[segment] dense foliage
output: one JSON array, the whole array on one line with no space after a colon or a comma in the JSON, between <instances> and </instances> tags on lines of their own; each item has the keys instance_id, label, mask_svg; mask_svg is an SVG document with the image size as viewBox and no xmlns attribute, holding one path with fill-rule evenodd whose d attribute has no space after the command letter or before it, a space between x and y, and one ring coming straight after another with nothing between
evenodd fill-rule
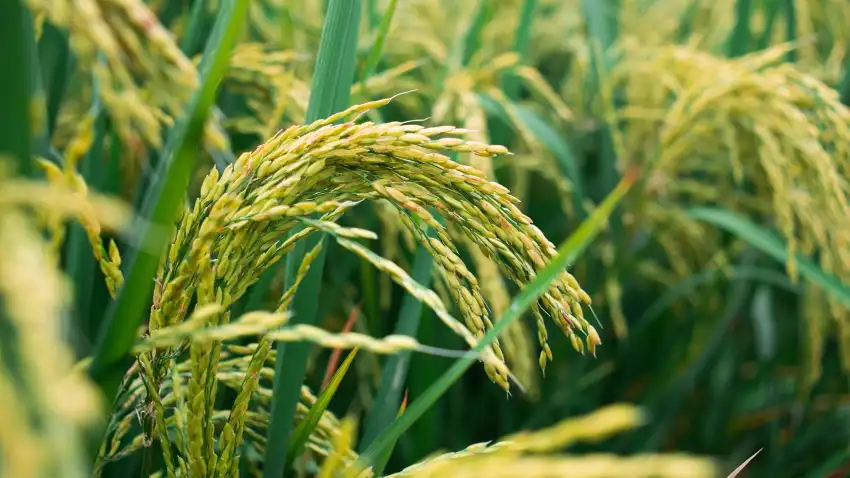
<instances>
[{"instance_id":1,"label":"dense foliage","mask_svg":"<svg viewBox=\"0 0 850 478\"><path fill-rule=\"evenodd\" d=\"M9 0L0 11L0 231L0 476L566 476L726 477L749 458L740 476L838 477L850 455L846 381L850 368L850 111L850 3L840 0L60 0Z\"/></svg>"}]
</instances>

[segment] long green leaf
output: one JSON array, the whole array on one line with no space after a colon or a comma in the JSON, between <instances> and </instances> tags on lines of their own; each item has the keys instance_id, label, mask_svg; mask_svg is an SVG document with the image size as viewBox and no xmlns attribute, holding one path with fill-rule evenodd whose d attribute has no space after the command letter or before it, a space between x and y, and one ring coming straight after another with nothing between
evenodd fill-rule
<instances>
[{"instance_id":1,"label":"long green leaf","mask_svg":"<svg viewBox=\"0 0 850 478\"><path fill-rule=\"evenodd\" d=\"M729 57L736 57L744 55L748 51L751 38L751 30L750 26L751 16L751 0L737 0L736 9L736 22L732 32L729 38L728 53Z\"/></svg>"},{"instance_id":2,"label":"long green leaf","mask_svg":"<svg viewBox=\"0 0 850 478\"><path fill-rule=\"evenodd\" d=\"M67 85L74 58L69 49L67 34L50 23L46 23L43 27L43 33L38 45L42 82L47 99L47 129L50 134L54 131L58 120L59 110Z\"/></svg>"},{"instance_id":3,"label":"long green leaf","mask_svg":"<svg viewBox=\"0 0 850 478\"><path fill-rule=\"evenodd\" d=\"M365 82L376 67L380 59L384 44L388 35L390 26L397 6L398 0L391 0L385 12L384 13L379 28L378 34L373 45L363 70L360 76L361 82Z\"/></svg>"},{"instance_id":4,"label":"long green leaf","mask_svg":"<svg viewBox=\"0 0 850 478\"><path fill-rule=\"evenodd\" d=\"M755 224L743 217L727 210L716 208L695 208L688 211L689 217L711 223L734 234L762 252L783 264L788 264L788 251L783 241L770 231ZM846 305L850 305L850 290L836 277L825 272L812 261L797 253L795 260L801 275L835 297Z\"/></svg>"},{"instance_id":5,"label":"long green leaf","mask_svg":"<svg viewBox=\"0 0 850 478\"><path fill-rule=\"evenodd\" d=\"M136 339L137 331L144 318L144 312L164 244L157 240L155 225L174 224L185 197L185 192L196 162L197 150L208 113L216 97L218 87L226 72L231 52L247 14L249 2L238 0L230 0L222 3L214 31L208 41L201 65L201 86L194 94L184 117L170 132L161 164L163 170L158 182L153 184L144 204L143 212L150 225L141 232L141 245L129 266L125 284L107 313L107 320L101 330L90 372L109 402L114 397L126 369L128 354Z\"/></svg>"},{"instance_id":6,"label":"long green leaf","mask_svg":"<svg viewBox=\"0 0 850 478\"><path fill-rule=\"evenodd\" d=\"M393 443L441 397L465 372L474 362L478 353L494 343L505 329L521 317L549 288L552 283L570 263L574 262L605 225L610 214L635 181L637 175L635 170L631 170L588 219L586 219L572 235L559 246L557 254L515 298L509 308L473 349L471 353L460 359L417 399L413 403L400 418L393 423L383 434L376 439L360 457L358 466L365 467L372 465L389 446Z\"/></svg>"},{"instance_id":7,"label":"long green leaf","mask_svg":"<svg viewBox=\"0 0 850 478\"><path fill-rule=\"evenodd\" d=\"M386 465L391 457L396 445L396 442L392 442L376 460L373 468L376 476L383 476ZM404 413L407 407L407 394L406 392L402 402L398 408L398 411L395 416L396 421Z\"/></svg>"},{"instance_id":8,"label":"long green leaf","mask_svg":"<svg viewBox=\"0 0 850 478\"><path fill-rule=\"evenodd\" d=\"M463 65L467 65L479 48L482 40L483 30L494 12L494 8L492 0L478 0L472 23L466 33L464 41L464 48L462 60Z\"/></svg>"},{"instance_id":9,"label":"long green leaf","mask_svg":"<svg viewBox=\"0 0 850 478\"><path fill-rule=\"evenodd\" d=\"M522 57L526 52L530 41L533 20L540 0L524 0L519 14L520 19L515 32L513 51ZM505 96L511 100L516 100L519 93L519 79L512 73L508 72L502 83Z\"/></svg>"},{"instance_id":10,"label":"long green leaf","mask_svg":"<svg viewBox=\"0 0 850 478\"><path fill-rule=\"evenodd\" d=\"M757 49L761 50L767 48L770 44L776 19L778 16L780 9L780 1L770 1L765 3L764 7L765 11L765 23L762 35L757 44Z\"/></svg>"},{"instance_id":11,"label":"long green leaf","mask_svg":"<svg viewBox=\"0 0 850 478\"><path fill-rule=\"evenodd\" d=\"M193 0L187 21L185 31L181 37L180 42L180 47L184 54L191 56L195 55L200 47L202 39L208 27L209 18L207 12L208 4L206 0Z\"/></svg>"},{"instance_id":12,"label":"long green leaf","mask_svg":"<svg viewBox=\"0 0 850 478\"><path fill-rule=\"evenodd\" d=\"M690 0L688 6L678 21L678 25L676 37L678 43L682 43L686 42L692 33L694 21L698 12L699 0Z\"/></svg>"},{"instance_id":13,"label":"long green leaf","mask_svg":"<svg viewBox=\"0 0 850 478\"><path fill-rule=\"evenodd\" d=\"M355 71L357 39L362 10L362 0L330 0L323 28L306 117L308 123L342 110L348 106ZM281 343L277 345L274 388L263 473L264 478L280 478L284 472L286 461L288 440L307 367L309 343ZM317 321L317 312L326 251L323 247L303 280L293 300L294 323L312 324ZM325 238L317 232L298 242L286 258L286 286L293 284L297 269L307 251ZM298 226L292 233L299 231L304 226Z\"/></svg>"},{"instance_id":14,"label":"long green leaf","mask_svg":"<svg viewBox=\"0 0 850 478\"><path fill-rule=\"evenodd\" d=\"M521 64L527 50L531 35L531 28L537 8L539 0L524 0L520 8L519 21L515 33L513 51L519 55ZM495 115L491 113L491 117L495 120L489 127L491 137L498 138L500 143L509 146L513 144L514 136L508 125L504 120L505 115ZM514 69L505 72L502 81L502 89L506 98L512 101L516 100L520 93L521 79L515 74Z\"/></svg>"},{"instance_id":15,"label":"long green leaf","mask_svg":"<svg viewBox=\"0 0 850 478\"><path fill-rule=\"evenodd\" d=\"M797 29L796 15L795 0L783 0L786 23L786 41L791 42L796 42L796 27ZM794 49L788 52L786 57L787 61L794 62L796 55Z\"/></svg>"},{"instance_id":16,"label":"long green leaf","mask_svg":"<svg viewBox=\"0 0 850 478\"><path fill-rule=\"evenodd\" d=\"M25 29L24 36L26 43L28 61L30 70L28 76L29 82L29 111L32 154L54 160L61 160L58 154L54 155L55 150L51 147L48 126L47 98L44 90L38 46L36 42L34 18L29 10L24 10L24 25Z\"/></svg>"},{"instance_id":17,"label":"long green leaf","mask_svg":"<svg viewBox=\"0 0 850 478\"><path fill-rule=\"evenodd\" d=\"M334 374L305 417L299 424L294 431L290 439L287 451L287 461L290 466L294 460L303 450L311 434L315 429L339 387L359 349L354 348L347 357Z\"/></svg>"},{"instance_id":18,"label":"long green leaf","mask_svg":"<svg viewBox=\"0 0 850 478\"><path fill-rule=\"evenodd\" d=\"M34 176L35 170L31 155L31 122L30 118L31 66L35 59L30 57L30 47L31 39L27 38L28 29L26 23L29 18L29 12L24 9L21 0L3 0L0 4L0 47L3 51L0 55L0 93L0 156L10 155L17 165L17 173L26 176Z\"/></svg>"}]
</instances>

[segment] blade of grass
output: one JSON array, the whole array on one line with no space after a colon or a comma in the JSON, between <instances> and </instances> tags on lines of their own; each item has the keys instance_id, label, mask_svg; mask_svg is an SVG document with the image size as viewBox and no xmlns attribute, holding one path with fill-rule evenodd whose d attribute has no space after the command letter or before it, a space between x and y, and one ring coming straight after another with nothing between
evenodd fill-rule
<instances>
[{"instance_id":1,"label":"blade of grass","mask_svg":"<svg viewBox=\"0 0 850 478\"><path fill-rule=\"evenodd\" d=\"M378 4L378 0L367 0L367 18L369 29L374 28L378 24L378 20L380 16L379 11Z\"/></svg>"},{"instance_id":2,"label":"blade of grass","mask_svg":"<svg viewBox=\"0 0 850 478\"><path fill-rule=\"evenodd\" d=\"M377 67L389 30L396 8L398 0L391 0L385 12L384 13L379 28L378 34L370 52L366 63L360 76L360 79L364 86L363 90L365 91L365 82L369 77L373 70Z\"/></svg>"},{"instance_id":3,"label":"blade of grass","mask_svg":"<svg viewBox=\"0 0 850 478\"><path fill-rule=\"evenodd\" d=\"M519 55L520 63L524 63L523 58L527 50L531 34L531 26L540 0L524 0L520 8L519 21L515 31L513 51ZM513 132L505 120L506 115L495 115L489 112L493 120L489 128L491 137L500 138L500 142L507 146L512 145L514 140ZM520 80L512 67L503 76L501 84L504 95L508 100L516 100L520 93Z\"/></svg>"},{"instance_id":4,"label":"blade of grass","mask_svg":"<svg viewBox=\"0 0 850 478\"><path fill-rule=\"evenodd\" d=\"M320 391L326 390L336 372L339 360L342 353L342 349L334 349L329 360L324 379L323 379ZM351 312L346 322L340 332L340 333L344 334L351 331L360 312L360 306L358 303Z\"/></svg>"},{"instance_id":5,"label":"blade of grass","mask_svg":"<svg viewBox=\"0 0 850 478\"><path fill-rule=\"evenodd\" d=\"M308 123L342 110L348 106L355 70L357 41L362 9L362 0L331 0L321 36L306 118ZM306 375L309 345L305 343L277 344L276 368L263 474L263 478L280 478L284 474L288 440L300 394L300 388ZM317 322L317 309L327 248L323 248L307 273L293 300L294 323L311 324ZM307 239L299 241L287 256L285 265L287 286L293 283L298 266L306 252L314 247L324 236L312 233ZM297 226L292 233L296 233L304 226Z\"/></svg>"},{"instance_id":6,"label":"blade of grass","mask_svg":"<svg viewBox=\"0 0 850 478\"><path fill-rule=\"evenodd\" d=\"M768 230L757 225L745 218L727 210L715 208L695 208L688 211L688 215L695 219L711 223L737 236L782 264L787 264L788 254L787 248L781 239ZM836 277L827 273L813 262L798 253L795 258L800 274L832 295L846 305L850 305L850 290Z\"/></svg>"},{"instance_id":7,"label":"blade of grass","mask_svg":"<svg viewBox=\"0 0 850 478\"><path fill-rule=\"evenodd\" d=\"M591 67L587 80L589 93L589 98L605 95L604 84L606 77L613 67L613 60L611 56L611 48L615 43L618 32L617 12L614 0L583 0L582 9L587 26L591 53ZM610 191L618 181L619 174L617 168L616 154L610 128L614 126L607 123L601 124L596 137L600 158L597 184L591 195L591 200L598 201ZM612 219L612 232L617 236L620 229L618 216L616 212ZM603 105L606 109L618 106L614 103Z\"/></svg>"},{"instance_id":8,"label":"blade of grass","mask_svg":"<svg viewBox=\"0 0 850 478\"><path fill-rule=\"evenodd\" d=\"M389 445L384 453L378 457L374 466L375 475L379 476L383 476L385 467L391 456L396 446L396 442L394 442ZM395 417L396 420L401 417L407 408L408 396L407 390L405 390L404 396Z\"/></svg>"},{"instance_id":9,"label":"blade of grass","mask_svg":"<svg viewBox=\"0 0 850 478\"><path fill-rule=\"evenodd\" d=\"M36 42L34 18L29 10L25 8L23 17L24 27L24 36L26 43L28 62L30 70L28 77L29 81L29 110L31 142L32 148L31 153L36 156L54 160L60 160L60 156L51 157L56 150L51 147L47 119L47 99L43 86L38 46Z\"/></svg>"},{"instance_id":10,"label":"blade of grass","mask_svg":"<svg viewBox=\"0 0 850 478\"><path fill-rule=\"evenodd\" d=\"M73 61L73 57L70 52L68 43L67 34L49 23L43 25L43 33L38 45L42 81L47 98L47 125L48 133L52 134L57 124L59 111L66 88Z\"/></svg>"},{"instance_id":11,"label":"blade of grass","mask_svg":"<svg viewBox=\"0 0 850 478\"><path fill-rule=\"evenodd\" d=\"M796 17L795 0L784 0L784 9L786 21L786 41L794 43L796 40ZM795 52L792 48L787 54L786 58L788 62L794 62L796 57Z\"/></svg>"},{"instance_id":12,"label":"blade of grass","mask_svg":"<svg viewBox=\"0 0 850 478\"><path fill-rule=\"evenodd\" d=\"M690 0L688 6L682 15L678 23L677 33L676 38L678 43L685 43L691 35L693 31L693 26L699 6L699 0Z\"/></svg>"},{"instance_id":13,"label":"blade of grass","mask_svg":"<svg viewBox=\"0 0 850 478\"><path fill-rule=\"evenodd\" d=\"M411 358L411 352L404 352L388 357L382 370L381 381L372 408L366 418L363 438L360 442L359 447L361 451L365 450L392 422L397 414ZM416 337L422 314L423 304L413 296L408 294L404 297L394 333ZM419 247L416 251L412 273L413 280L428 288L433 275L433 261L427 249ZM376 470L376 474L380 474L381 470Z\"/></svg>"},{"instance_id":14,"label":"blade of grass","mask_svg":"<svg viewBox=\"0 0 850 478\"><path fill-rule=\"evenodd\" d=\"M125 372L127 355L137 338L137 331L144 318L143 313L153 285L153 279L164 244L157 244L154 252L156 225L174 224L185 197L185 191L193 171L206 117L215 99L219 85L226 72L231 52L247 14L249 2L230 0L223 3L214 30L208 41L201 65L201 86L194 94L183 118L170 132L161 167L160 181L153 184L144 202L143 214L150 224L141 233L141 247L136 252L127 270L126 281L116 301L111 304L105 323L100 332L90 373L110 404Z\"/></svg>"},{"instance_id":15,"label":"blade of grass","mask_svg":"<svg viewBox=\"0 0 850 478\"><path fill-rule=\"evenodd\" d=\"M190 10L185 31L180 40L180 47L184 54L191 57L198 53L203 38L207 37L210 25L210 17L208 13L208 7L207 0L195 0ZM224 169L235 161L235 157L232 151L228 150L219 150L213 147L208 147L207 151L211 156L215 165L219 173L223 173ZM218 116L223 119L223 115L216 105L213 105L213 114ZM226 131L221 132L226 138L228 135Z\"/></svg>"},{"instance_id":16,"label":"blade of grass","mask_svg":"<svg viewBox=\"0 0 850 478\"><path fill-rule=\"evenodd\" d=\"M354 348L348 355L346 359L332 377L327 386L321 393L305 417L294 430L289 442L287 450L287 465L290 466L294 460L303 450L311 433L313 432L322 416L327 409L341 382L349 369L351 364L357 353L358 349Z\"/></svg>"},{"instance_id":17,"label":"blade of grass","mask_svg":"<svg viewBox=\"0 0 850 478\"><path fill-rule=\"evenodd\" d=\"M460 359L419 397L413 403L402 416L374 441L360 457L356 466L367 467L375 463L378 457L424 414L465 372L474 362L478 352L491 345L509 325L519 319L528 308L546 292L551 284L566 267L577 259L591 241L605 225L612 211L626 193L637 178L637 170L631 169L623 178L614 190L599 206L587 220L583 221L576 231L559 246L557 254L514 299L506 312L481 339L468 355Z\"/></svg>"},{"instance_id":18,"label":"blade of grass","mask_svg":"<svg viewBox=\"0 0 850 478\"><path fill-rule=\"evenodd\" d=\"M751 0L737 0L735 14L736 20L735 25L730 35L727 47L727 54L731 57L738 57L743 55L749 51L749 47L751 36L750 19L751 21Z\"/></svg>"},{"instance_id":19,"label":"blade of grass","mask_svg":"<svg viewBox=\"0 0 850 478\"><path fill-rule=\"evenodd\" d=\"M0 71L4 72L0 78L0 99L0 155L10 155L17 166L17 173L23 176L34 176L36 171L31 156L31 123L30 114L31 76L33 58L30 57L29 47L31 40L27 38L27 28L26 23L29 13L24 8L20 0L4 0L0 5L0 44L4 50L0 57Z\"/></svg>"},{"instance_id":20,"label":"blade of grass","mask_svg":"<svg viewBox=\"0 0 850 478\"><path fill-rule=\"evenodd\" d=\"M601 48L602 60L602 65L606 71L610 71L612 64L610 60L609 51L616 41L618 34L618 11L619 5L617 0L582 0L582 11L587 25L588 35L592 41L596 43L596 47Z\"/></svg>"},{"instance_id":21,"label":"blade of grass","mask_svg":"<svg viewBox=\"0 0 850 478\"><path fill-rule=\"evenodd\" d=\"M186 26L185 32L180 39L180 49L188 56L194 56L199 50L202 41L208 28L209 20L207 12L207 0L193 0Z\"/></svg>"},{"instance_id":22,"label":"blade of grass","mask_svg":"<svg viewBox=\"0 0 850 478\"><path fill-rule=\"evenodd\" d=\"M481 42L481 39L484 28L491 18L494 10L491 0L478 0L472 23L466 33L464 41L464 48L462 62L463 65L467 65L473 56L478 50Z\"/></svg>"},{"instance_id":23,"label":"blade of grass","mask_svg":"<svg viewBox=\"0 0 850 478\"><path fill-rule=\"evenodd\" d=\"M515 33L513 49L521 58L526 54L530 40L532 23L540 0L524 0L519 14L520 19ZM519 94L519 81L517 77L509 72L504 78L502 84L505 95L512 100L516 100Z\"/></svg>"},{"instance_id":24,"label":"blade of grass","mask_svg":"<svg viewBox=\"0 0 850 478\"><path fill-rule=\"evenodd\" d=\"M757 49L759 50L766 49L770 44L772 37L774 25L780 9L780 1L769 1L765 3L765 15L766 19L763 33L757 44Z\"/></svg>"}]
</instances>

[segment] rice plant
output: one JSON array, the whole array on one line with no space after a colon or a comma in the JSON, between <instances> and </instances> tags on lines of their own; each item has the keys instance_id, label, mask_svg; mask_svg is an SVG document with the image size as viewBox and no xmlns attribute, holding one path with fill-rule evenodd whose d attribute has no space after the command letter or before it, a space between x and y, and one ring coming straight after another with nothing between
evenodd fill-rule
<instances>
[{"instance_id":1,"label":"rice plant","mask_svg":"<svg viewBox=\"0 0 850 478\"><path fill-rule=\"evenodd\" d=\"M608 477L839 476L848 460L847 379L850 372L850 258L845 227L850 221L850 6L838 0L469 0L10 0L0 3L0 84L0 475L13 477L552 476Z\"/></svg>"}]
</instances>

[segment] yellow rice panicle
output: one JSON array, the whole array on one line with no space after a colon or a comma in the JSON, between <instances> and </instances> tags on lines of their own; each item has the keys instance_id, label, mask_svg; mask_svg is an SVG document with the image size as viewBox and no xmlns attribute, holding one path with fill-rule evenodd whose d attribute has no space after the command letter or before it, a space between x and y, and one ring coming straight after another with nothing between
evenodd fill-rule
<instances>
[{"instance_id":1,"label":"yellow rice panicle","mask_svg":"<svg viewBox=\"0 0 850 478\"><path fill-rule=\"evenodd\" d=\"M520 285L526 282L554 251L554 247L514 205L515 199L501 186L486 180L481 172L454 162L434 151L443 150L472 153L483 158L507 152L503 147L453 137L434 137L450 132L452 128L427 128L414 124L331 123L385 105L389 99L367 103L305 126L292 126L253 151L243 155L220 175L213 171L202 186L202 195L181 221L168 263L158 281L188 297L200 286L199 273L186 269L187 260L174 253L192 242L191 250L209 250L216 259L215 297L223 298L225 307L240 297L252 279L291 248L292 243L279 242L287 230L296 224L298 216L324 211L332 216L360 200L382 198L417 216L438 233L436 238L427 239L413 222L405 224L434 255L451 282L459 286L453 290L470 331L479 337L490 324L487 308L478 292L478 282L457 256L449 238L425 208L434 208L462 229L468 238ZM573 329L584 335L590 330L579 305L590 300L567 272L560 281L540 302L564 331ZM164 295L152 314L161 315L174 301ZM491 377L506 388L505 371L490 370ZM170 313L171 317L154 323L177 323L181 318ZM322 209L327 201L337 201L332 208ZM197 234L218 229L216 235Z\"/></svg>"},{"instance_id":2,"label":"yellow rice panicle","mask_svg":"<svg viewBox=\"0 0 850 478\"><path fill-rule=\"evenodd\" d=\"M556 451L580 441L593 442L634 428L642 424L643 418L638 408L625 404L616 404L605 407L587 415L566 420L543 430L521 432L507 437L493 444L479 443L457 452L433 456L388 477L429 477L443 476L454 477L479 476L481 472L488 476L564 476L568 475L610 477L718 477L717 467L709 460L678 454L640 455L630 457L602 454L589 454L578 456L556 454Z\"/></svg>"},{"instance_id":3,"label":"yellow rice panicle","mask_svg":"<svg viewBox=\"0 0 850 478\"><path fill-rule=\"evenodd\" d=\"M670 266L678 277L689 274L709 261L708 251L717 250L720 234L711 226L690 220L677 205L720 204L727 209L755 217L772 215L789 248L788 273L795 280L798 274L794 253L818 254L821 266L845 281L850 280L850 257L847 253L845 225L850 224L850 192L845 181L850 157L850 110L842 104L837 93L818 79L783 61L790 47L779 45L736 59L720 58L685 47L663 46L634 48L611 76L612 85L623 85L627 105L617 112L621 126L620 157L643 166L649 178L643 191L635 191L635 200L628 205L633 224L653 225L655 238L666 251ZM809 301L830 301L827 312L844 329L845 309L829 298L807 297L809 311L824 310ZM820 354L821 328L811 323L812 354ZM842 340L842 350L850 350L850 342ZM823 213L812 216L810 210L817 210ZM811 368L814 377L819 368Z\"/></svg>"},{"instance_id":4,"label":"yellow rice panicle","mask_svg":"<svg viewBox=\"0 0 850 478\"><path fill-rule=\"evenodd\" d=\"M198 72L187 57L181 52L171 32L161 25L155 13L144 3L138 0L28 0L27 4L38 15L44 14L51 23L69 31L71 48L79 59L84 70L93 72L100 84L100 95L123 141L127 144L139 144L135 137L140 137L146 146L161 148L161 131L173 123L175 117L180 114L199 81ZM224 150L228 145L219 125L212 119L205 132L205 140L210 144ZM102 62L97 56L102 53Z\"/></svg>"}]
</instances>

